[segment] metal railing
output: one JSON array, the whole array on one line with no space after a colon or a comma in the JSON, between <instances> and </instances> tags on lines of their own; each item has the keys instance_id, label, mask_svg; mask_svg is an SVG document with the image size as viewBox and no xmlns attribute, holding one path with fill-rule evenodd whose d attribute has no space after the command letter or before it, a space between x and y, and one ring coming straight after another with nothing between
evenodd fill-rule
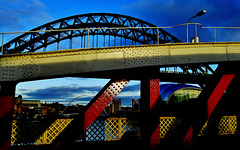
<instances>
[{"instance_id":1,"label":"metal railing","mask_svg":"<svg viewBox=\"0 0 240 150\"><path fill-rule=\"evenodd\" d=\"M27 31L9 32L4 32L0 33L2 38L1 49L1 55L5 54L4 53L4 41L5 35L16 34L21 34L34 33L51 32L58 32L71 31L75 31L79 30L83 31L87 31L87 48L89 48L90 42L89 38L90 36L90 31L93 30L125 30L142 29L157 29L157 44L159 44L159 33L160 29L170 29L178 27L184 26L188 27L188 25L194 25L195 27L195 37L197 37L197 26L199 26L203 29L213 29L213 34L214 32L213 39L214 37L214 42L218 42L217 41L216 29L240 29L240 27L205 27L201 25L203 24L197 23L183 23L185 24L180 24L172 26L154 27L120 27L102 28L88 28L72 29L68 29L50 30L45 30L31 31ZM186 29L187 33L186 38L186 43L188 43L188 29Z\"/></svg>"},{"instance_id":2,"label":"metal railing","mask_svg":"<svg viewBox=\"0 0 240 150\"><path fill-rule=\"evenodd\" d=\"M23 121L19 120L13 120L12 127L11 142L11 146L32 145L36 145L51 144L62 131L70 124L73 119L57 119L51 123L43 122L29 122L27 123ZM139 120L137 119L122 117L113 117L101 118L101 117L97 119L90 125L85 134L81 135L75 142L96 141L118 141L128 137L129 136L136 136L140 138L141 132L141 128ZM176 131L180 126L183 123L181 118L175 116L171 116L165 117L161 116L159 119L159 132L160 138L168 138L174 135ZM238 123L237 120L237 116L222 116L221 120L215 123L214 127L216 128L217 134L218 136L227 135L232 135L237 134ZM208 120L199 132L198 136L207 136L209 126L212 120Z\"/></svg>"}]
</instances>

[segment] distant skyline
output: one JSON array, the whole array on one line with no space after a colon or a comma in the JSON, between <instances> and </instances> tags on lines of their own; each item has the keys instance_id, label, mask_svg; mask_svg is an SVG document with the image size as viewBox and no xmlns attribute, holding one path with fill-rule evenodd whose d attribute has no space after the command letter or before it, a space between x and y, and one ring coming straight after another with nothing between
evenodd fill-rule
<instances>
[{"instance_id":1,"label":"distant skyline","mask_svg":"<svg viewBox=\"0 0 240 150\"><path fill-rule=\"evenodd\" d=\"M240 26L240 10L240 1L236 0L191 0L193 1L185 0L122 0L118 1L106 0L89 0L85 1L79 0L19 0L0 0L0 33L4 32L27 31L46 23L62 18L74 15L89 13L114 13L126 15L141 19L156 25L157 26L171 26L184 23L191 17L201 10L207 10L206 14L200 17L195 18L190 22L198 22L205 26ZM44 80L19 83L16 90L16 95L21 94L24 99L36 99L49 102L58 102L66 104L79 95L87 95L93 96L110 80L104 79L76 78L67 77L67 78ZM131 81L119 95L117 98L122 98L123 104L125 99L128 104L132 98L138 99L140 96L140 88L139 81ZM228 30L222 29L217 31L217 41L239 41L240 37L240 30ZM198 26L198 34L200 41L213 41L213 30L205 29L200 29ZM181 28L171 29L166 30L184 42L186 40L186 32L185 27ZM86 104L91 98L88 97L84 98L80 98L74 103L82 104ZM192 26L189 31L189 37L194 36L194 27ZM4 39L5 43L13 37L13 35L6 35ZM2 41L1 36L0 41Z\"/></svg>"}]
</instances>

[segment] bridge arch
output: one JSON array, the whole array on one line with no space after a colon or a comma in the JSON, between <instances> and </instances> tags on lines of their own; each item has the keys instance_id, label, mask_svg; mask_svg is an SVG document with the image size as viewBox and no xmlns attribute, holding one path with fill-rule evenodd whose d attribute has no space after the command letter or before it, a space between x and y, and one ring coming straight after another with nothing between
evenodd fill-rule
<instances>
[{"instance_id":1,"label":"bridge arch","mask_svg":"<svg viewBox=\"0 0 240 150\"><path fill-rule=\"evenodd\" d=\"M130 40L136 44L156 44L157 42L162 43L175 43L181 41L166 31L162 29L158 28L147 28L129 29L132 27L156 27L156 26L143 20L128 16L124 15L115 14L109 13L90 13L88 14L84 14L72 16L56 20L45 24L31 30L19 36L8 42L4 46L4 50L5 54L21 53L26 52L34 52L42 48L45 48L54 43L59 43L59 42L67 39L71 42L73 38L77 37L81 37L81 45L83 48L83 40L85 45L86 36L91 35L93 40L92 44L94 48L94 38L96 47L98 47L97 45L98 35L103 35L105 43L105 36L109 36L109 43L110 41L110 36L114 36L114 46L116 46L116 37L120 37L121 41L119 46L123 45L123 40L125 40L125 46L126 44L126 40ZM62 30L60 31L50 32L45 30ZM127 29L119 29L122 27L131 27ZM80 29L76 30L65 31L68 29ZM44 31L42 32L30 32L32 31ZM95 40L94 36L97 36ZM107 45L103 45L104 47Z\"/></svg>"}]
</instances>

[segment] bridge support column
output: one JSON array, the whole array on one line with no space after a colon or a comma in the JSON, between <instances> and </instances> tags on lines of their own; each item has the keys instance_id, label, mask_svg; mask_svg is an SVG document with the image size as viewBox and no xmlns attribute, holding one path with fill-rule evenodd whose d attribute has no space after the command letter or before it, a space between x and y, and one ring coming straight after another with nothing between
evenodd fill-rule
<instances>
[{"instance_id":1,"label":"bridge support column","mask_svg":"<svg viewBox=\"0 0 240 150\"><path fill-rule=\"evenodd\" d=\"M0 131L0 150L8 150L10 145L11 137L12 122L13 116L13 104L15 96L15 91L16 83L8 82L4 83L0 83L0 126L1 124Z\"/></svg>"},{"instance_id":2,"label":"bridge support column","mask_svg":"<svg viewBox=\"0 0 240 150\"><path fill-rule=\"evenodd\" d=\"M147 148L151 147L152 149L157 148L159 147L160 141L159 115L156 113L155 112L159 105L160 97L160 88L159 84L160 80L158 79L145 79L141 80L141 100L140 104L141 120L141 126L143 144L144 142L146 147Z\"/></svg>"},{"instance_id":3,"label":"bridge support column","mask_svg":"<svg viewBox=\"0 0 240 150\"><path fill-rule=\"evenodd\" d=\"M183 144L188 147L191 146L205 144L203 143L198 143L198 136L202 136L202 134L206 134L200 141L204 138L208 137L210 141L215 139L217 135L217 124L220 120L222 116L220 116L224 114L222 112L225 108L225 106L221 106L224 101L228 100L225 93L233 83L233 79L236 75L234 70L230 70L233 69L227 65L219 65L214 75L214 77L212 81L206 85L205 89L202 92L198 98L198 103L196 107L194 112L194 116L192 118L192 124L186 134L183 141ZM206 126L207 124L207 133L202 133Z\"/></svg>"}]
</instances>

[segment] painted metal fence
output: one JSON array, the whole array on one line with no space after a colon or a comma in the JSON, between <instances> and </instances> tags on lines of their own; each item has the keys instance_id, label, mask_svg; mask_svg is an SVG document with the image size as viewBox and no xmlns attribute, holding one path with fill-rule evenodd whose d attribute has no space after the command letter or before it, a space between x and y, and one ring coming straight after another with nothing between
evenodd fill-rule
<instances>
[{"instance_id":1,"label":"painted metal fence","mask_svg":"<svg viewBox=\"0 0 240 150\"><path fill-rule=\"evenodd\" d=\"M73 119L56 119L55 121L47 122L48 121L42 122L31 122L13 120L12 127L11 144L12 146L29 145L34 145L51 144L56 137L70 124ZM139 120L126 118L127 117L112 117L108 118L99 118L94 121L88 128L85 134L80 136L75 142L92 141L114 141L121 140L124 138L129 138L129 136L136 136L139 138L141 137L141 133L140 124ZM167 138L173 135L178 128L181 124L181 119L177 117L160 117L159 122L160 138ZM226 135L232 135L237 133L237 116L223 116L218 124L217 130L219 136ZM210 121L207 121L198 135L199 136L205 136L206 134L208 125Z\"/></svg>"}]
</instances>

